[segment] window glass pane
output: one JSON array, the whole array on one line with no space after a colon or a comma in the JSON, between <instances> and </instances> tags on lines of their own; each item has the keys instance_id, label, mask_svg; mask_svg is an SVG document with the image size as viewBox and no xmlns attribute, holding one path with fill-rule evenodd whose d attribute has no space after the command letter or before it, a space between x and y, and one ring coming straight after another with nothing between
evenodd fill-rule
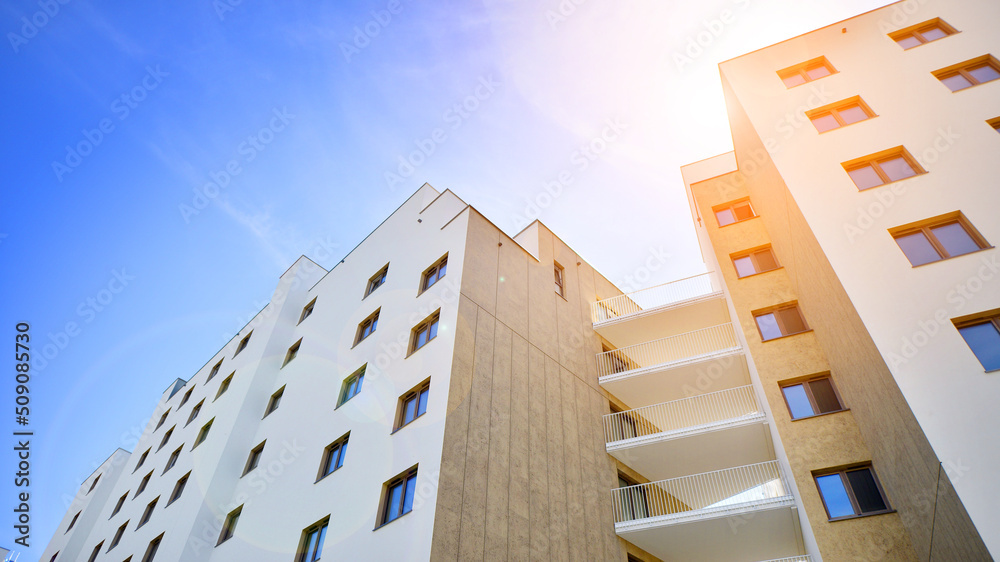
<instances>
[{"instance_id":1,"label":"window glass pane","mask_svg":"<svg viewBox=\"0 0 1000 562\"><path fill-rule=\"evenodd\" d=\"M931 28L919 31L920 33L926 41L931 41L942 38L948 35L939 27L936 26Z\"/></svg>"},{"instance_id":2,"label":"window glass pane","mask_svg":"<svg viewBox=\"0 0 1000 562\"><path fill-rule=\"evenodd\" d=\"M776 320L773 314L770 313L755 317L758 326L762 334L763 339L766 340L777 338L782 336Z\"/></svg>"},{"instance_id":3,"label":"window glass pane","mask_svg":"<svg viewBox=\"0 0 1000 562\"><path fill-rule=\"evenodd\" d=\"M746 256L739 258L733 260L738 276L739 277L745 277L757 273L750 257Z\"/></svg>"},{"instance_id":4,"label":"window glass pane","mask_svg":"<svg viewBox=\"0 0 1000 562\"><path fill-rule=\"evenodd\" d=\"M402 509L402 513L407 513L411 511L416 487L416 475L414 474L407 479L405 487L406 487Z\"/></svg>"},{"instance_id":5,"label":"window glass pane","mask_svg":"<svg viewBox=\"0 0 1000 562\"><path fill-rule=\"evenodd\" d=\"M968 81L965 77L959 74L956 74L951 76L939 79L952 91L957 91L972 86L972 83Z\"/></svg>"},{"instance_id":6,"label":"window glass pane","mask_svg":"<svg viewBox=\"0 0 1000 562\"><path fill-rule=\"evenodd\" d=\"M778 310L776 313L780 318L785 330L786 335L798 333L806 330L806 327L797 308Z\"/></svg>"},{"instance_id":7,"label":"window glass pane","mask_svg":"<svg viewBox=\"0 0 1000 562\"><path fill-rule=\"evenodd\" d=\"M845 107L838 110L838 113L842 119L846 124L850 124L867 119L868 115L861 107L860 105L853 105L851 106Z\"/></svg>"},{"instance_id":8,"label":"window glass pane","mask_svg":"<svg viewBox=\"0 0 1000 562\"><path fill-rule=\"evenodd\" d=\"M958 329L968 345L987 371L1000 369L1000 333L991 322L987 322Z\"/></svg>"},{"instance_id":9,"label":"window glass pane","mask_svg":"<svg viewBox=\"0 0 1000 562\"><path fill-rule=\"evenodd\" d=\"M415 418L415 411L417 403L417 399L418 398L414 397L407 400L404 406L404 415L403 424L407 423L411 421Z\"/></svg>"},{"instance_id":10,"label":"window glass pane","mask_svg":"<svg viewBox=\"0 0 1000 562\"><path fill-rule=\"evenodd\" d=\"M840 410L842 407L833 388L832 381L828 378L811 381L808 384L820 413L826 413Z\"/></svg>"},{"instance_id":11,"label":"window glass pane","mask_svg":"<svg viewBox=\"0 0 1000 562\"><path fill-rule=\"evenodd\" d=\"M891 159L880 161L879 165L891 181L895 181L916 175L916 173L907 161L901 157L896 157Z\"/></svg>"},{"instance_id":12,"label":"window glass pane","mask_svg":"<svg viewBox=\"0 0 1000 562\"><path fill-rule=\"evenodd\" d=\"M840 474L832 474L818 477L816 479L820 492L828 511L830 518L849 516L856 514L851 504Z\"/></svg>"},{"instance_id":13,"label":"window glass pane","mask_svg":"<svg viewBox=\"0 0 1000 562\"><path fill-rule=\"evenodd\" d=\"M912 35L907 35L909 36L902 37L896 40L899 45L905 49L908 49L920 45L921 43L916 37Z\"/></svg>"},{"instance_id":14,"label":"window glass pane","mask_svg":"<svg viewBox=\"0 0 1000 562\"><path fill-rule=\"evenodd\" d=\"M863 166L865 167L857 168L847 172L856 185L861 190L866 189L882 185L883 181L874 169L870 166Z\"/></svg>"},{"instance_id":15,"label":"window glass pane","mask_svg":"<svg viewBox=\"0 0 1000 562\"><path fill-rule=\"evenodd\" d=\"M395 485L390 489L387 507L387 511L386 522L391 521L399 516L401 504L403 488L403 482Z\"/></svg>"},{"instance_id":16,"label":"window glass pane","mask_svg":"<svg viewBox=\"0 0 1000 562\"><path fill-rule=\"evenodd\" d=\"M318 535L319 535L315 546L315 555L313 560L319 560L321 555L324 544L326 534L328 525L324 524L320 529Z\"/></svg>"},{"instance_id":17,"label":"window glass pane","mask_svg":"<svg viewBox=\"0 0 1000 562\"><path fill-rule=\"evenodd\" d=\"M428 333L426 329L421 329L417 334L416 342L415 347L418 348L422 347L427 341L427 337Z\"/></svg>"},{"instance_id":18,"label":"window glass pane","mask_svg":"<svg viewBox=\"0 0 1000 562\"><path fill-rule=\"evenodd\" d=\"M740 221L745 220L751 218L755 216L752 209L749 204L744 202L733 206L733 211L734 211L736 220Z\"/></svg>"},{"instance_id":19,"label":"window glass pane","mask_svg":"<svg viewBox=\"0 0 1000 562\"><path fill-rule=\"evenodd\" d=\"M838 128L840 126L835 117L831 114L826 114L821 116L813 117L811 120L819 133Z\"/></svg>"},{"instance_id":20,"label":"window glass pane","mask_svg":"<svg viewBox=\"0 0 1000 562\"><path fill-rule=\"evenodd\" d=\"M831 74L830 70L824 65L820 65L806 70L806 73L812 81L829 75Z\"/></svg>"},{"instance_id":21,"label":"window glass pane","mask_svg":"<svg viewBox=\"0 0 1000 562\"><path fill-rule=\"evenodd\" d=\"M337 460L335 468L339 468L343 466L344 461L346 453L347 443L348 442L344 442L340 447L337 453Z\"/></svg>"},{"instance_id":22,"label":"window glass pane","mask_svg":"<svg viewBox=\"0 0 1000 562\"><path fill-rule=\"evenodd\" d=\"M927 239L923 233L919 232L909 235L895 238L896 242L914 267L939 260L941 257Z\"/></svg>"},{"instance_id":23,"label":"window glass pane","mask_svg":"<svg viewBox=\"0 0 1000 562\"><path fill-rule=\"evenodd\" d=\"M805 83L806 81L804 77L798 73L796 73L782 78L783 83L789 88Z\"/></svg>"},{"instance_id":24,"label":"window glass pane","mask_svg":"<svg viewBox=\"0 0 1000 562\"><path fill-rule=\"evenodd\" d=\"M420 393L419 398L419 402L417 410L417 416L424 414L426 411L429 393L429 390L425 390Z\"/></svg>"},{"instance_id":25,"label":"window glass pane","mask_svg":"<svg viewBox=\"0 0 1000 562\"><path fill-rule=\"evenodd\" d=\"M797 419L808 417L815 415L802 384L783 387L782 390L786 399L792 418Z\"/></svg>"},{"instance_id":26,"label":"window glass pane","mask_svg":"<svg viewBox=\"0 0 1000 562\"><path fill-rule=\"evenodd\" d=\"M768 271L777 268L777 264L774 258L773 253L769 250L764 250L754 254L755 260L756 258L758 268L760 272Z\"/></svg>"},{"instance_id":27,"label":"window glass pane","mask_svg":"<svg viewBox=\"0 0 1000 562\"><path fill-rule=\"evenodd\" d=\"M715 212L720 227L731 224L736 222L734 215L730 209L724 209Z\"/></svg>"},{"instance_id":28,"label":"window glass pane","mask_svg":"<svg viewBox=\"0 0 1000 562\"><path fill-rule=\"evenodd\" d=\"M949 254L951 256L955 256L979 250L979 246L962 226L958 222L931 228L930 230Z\"/></svg>"},{"instance_id":29,"label":"window glass pane","mask_svg":"<svg viewBox=\"0 0 1000 562\"><path fill-rule=\"evenodd\" d=\"M969 70L969 73L977 80L981 83L986 82L1000 78L1000 73L990 65L983 65Z\"/></svg>"},{"instance_id":30,"label":"window glass pane","mask_svg":"<svg viewBox=\"0 0 1000 562\"><path fill-rule=\"evenodd\" d=\"M430 326L429 331L429 335L428 339L432 339L432 338L436 337L438 326L438 322L436 319Z\"/></svg>"},{"instance_id":31,"label":"window glass pane","mask_svg":"<svg viewBox=\"0 0 1000 562\"><path fill-rule=\"evenodd\" d=\"M860 508L862 514L885 510L887 507L880 493L871 470L865 467L865 469L849 471L846 474L849 483Z\"/></svg>"},{"instance_id":32,"label":"window glass pane","mask_svg":"<svg viewBox=\"0 0 1000 562\"><path fill-rule=\"evenodd\" d=\"M437 274L437 278L439 279L445 276L447 268L447 262L444 262L439 266Z\"/></svg>"}]
</instances>

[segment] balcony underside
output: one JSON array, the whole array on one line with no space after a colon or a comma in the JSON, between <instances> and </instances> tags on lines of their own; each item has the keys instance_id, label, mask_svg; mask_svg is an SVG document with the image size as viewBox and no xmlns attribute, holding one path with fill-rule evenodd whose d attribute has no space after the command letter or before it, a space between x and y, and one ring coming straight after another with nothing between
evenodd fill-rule
<instances>
[{"instance_id":1,"label":"balcony underside","mask_svg":"<svg viewBox=\"0 0 1000 562\"><path fill-rule=\"evenodd\" d=\"M594 330L616 347L622 347L722 324L730 321L729 311L723 293L717 292L688 300L657 307L620 317L594 323Z\"/></svg>"},{"instance_id":2,"label":"balcony underside","mask_svg":"<svg viewBox=\"0 0 1000 562\"><path fill-rule=\"evenodd\" d=\"M737 347L679 361L635 369L598 378L600 385L632 408L636 408L751 384L743 350Z\"/></svg>"}]
</instances>

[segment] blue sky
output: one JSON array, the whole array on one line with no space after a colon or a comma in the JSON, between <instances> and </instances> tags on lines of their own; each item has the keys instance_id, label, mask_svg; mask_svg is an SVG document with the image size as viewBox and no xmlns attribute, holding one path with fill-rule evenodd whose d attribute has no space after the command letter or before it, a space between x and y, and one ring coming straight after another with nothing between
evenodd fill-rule
<instances>
[{"instance_id":1,"label":"blue sky","mask_svg":"<svg viewBox=\"0 0 1000 562\"><path fill-rule=\"evenodd\" d=\"M49 345L49 357L36 363L30 391L32 546L21 559L39 557L81 481L119 446L131 450L161 393L174 378L189 378L267 301L280 274L302 253L330 268L424 182L454 191L511 235L537 216L614 282L644 287L702 271L678 166L732 149L716 63L877 7L876 1L750 0L609 3L596 0L448 2L376 1L351 4L232 1L112 3L4 0L0 4L3 131L0 135L0 258L4 263L2 327L11 342L16 322L30 322L35 355ZM13 377L0 386L6 445L0 448L2 506L13 503ZM0 520L0 546L13 546L10 510ZM641 283L629 281L651 257L657 269Z\"/></svg>"}]
</instances>

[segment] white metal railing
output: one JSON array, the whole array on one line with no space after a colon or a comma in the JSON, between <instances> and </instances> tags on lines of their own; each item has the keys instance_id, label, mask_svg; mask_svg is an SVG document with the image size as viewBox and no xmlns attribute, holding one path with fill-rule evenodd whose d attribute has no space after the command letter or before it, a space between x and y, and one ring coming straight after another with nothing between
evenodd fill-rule
<instances>
[{"instance_id":1,"label":"white metal railing","mask_svg":"<svg viewBox=\"0 0 1000 562\"><path fill-rule=\"evenodd\" d=\"M766 462L614 489L612 495L615 522L620 523L649 518L658 518L664 522L676 519L710 515L768 506L791 497L776 460Z\"/></svg>"},{"instance_id":2,"label":"white metal railing","mask_svg":"<svg viewBox=\"0 0 1000 562\"><path fill-rule=\"evenodd\" d=\"M612 350L597 355L598 376L604 376L664 364L727 350L740 348L731 322Z\"/></svg>"},{"instance_id":3,"label":"white metal railing","mask_svg":"<svg viewBox=\"0 0 1000 562\"><path fill-rule=\"evenodd\" d=\"M752 387L748 385L724 390L606 415L604 417L606 443L646 436L741 419L753 419L762 415Z\"/></svg>"},{"instance_id":4,"label":"white metal railing","mask_svg":"<svg viewBox=\"0 0 1000 562\"><path fill-rule=\"evenodd\" d=\"M710 294L718 291L712 271L694 276L601 300L592 304L592 320L594 324L618 318L643 311L680 302L689 299Z\"/></svg>"},{"instance_id":5,"label":"white metal railing","mask_svg":"<svg viewBox=\"0 0 1000 562\"><path fill-rule=\"evenodd\" d=\"M811 555L797 555L799 556L785 557L786 558L773 559L760 562L811 562L812 560Z\"/></svg>"}]
</instances>

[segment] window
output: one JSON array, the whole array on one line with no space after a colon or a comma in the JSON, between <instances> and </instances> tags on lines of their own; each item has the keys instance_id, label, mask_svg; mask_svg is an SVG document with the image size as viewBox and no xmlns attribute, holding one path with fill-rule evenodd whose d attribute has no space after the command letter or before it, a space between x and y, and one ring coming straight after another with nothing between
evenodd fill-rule
<instances>
[{"instance_id":1,"label":"window","mask_svg":"<svg viewBox=\"0 0 1000 562\"><path fill-rule=\"evenodd\" d=\"M796 304L791 304L752 313L763 341L775 339L807 331L808 329Z\"/></svg>"},{"instance_id":2,"label":"window","mask_svg":"<svg viewBox=\"0 0 1000 562\"><path fill-rule=\"evenodd\" d=\"M859 190L864 190L917 175L925 172L904 147L900 146L841 164Z\"/></svg>"},{"instance_id":3,"label":"window","mask_svg":"<svg viewBox=\"0 0 1000 562\"><path fill-rule=\"evenodd\" d=\"M976 85L995 80L1000 77L1000 63L991 55L986 55L935 71L931 73L953 92L966 89Z\"/></svg>"},{"instance_id":4,"label":"window","mask_svg":"<svg viewBox=\"0 0 1000 562\"><path fill-rule=\"evenodd\" d=\"M416 465L385 483L383 491L383 505L380 513L379 526L384 525L411 511L415 492L417 476L417 467Z\"/></svg>"},{"instance_id":5,"label":"window","mask_svg":"<svg viewBox=\"0 0 1000 562\"><path fill-rule=\"evenodd\" d=\"M778 71L778 75L787 88L791 88L832 74L836 71L828 61L823 56L803 63Z\"/></svg>"},{"instance_id":6,"label":"window","mask_svg":"<svg viewBox=\"0 0 1000 562\"><path fill-rule=\"evenodd\" d=\"M564 268L557 263L554 263L554 289L556 294L564 298Z\"/></svg>"},{"instance_id":7,"label":"window","mask_svg":"<svg viewBox=\"0 0 1000 562\"><path fill-rule=\"evenodd\" d=\"M187 391L182 398L182 399L178 407L180 408L181 407L186 404L186 403L190 398L192 394L193 390L193 388Z\"/></svg>"},{"instance_id":8,"label":"window","mask_svg":"<svg viewBox=\"0 0 1000 562\"><path fill-rule=\"evenodd\" d=\"M425 413L429 396L430 379L428 379L401 397L399 403L399 411L397 418L396 431Z\"/></svg>"},{"instance_id":9,"label":"window","mask_svg":"<svg viewBox=\"0 0 1000 562\"><path fill-rule=\"evenodd\" d=\"M88 557L88 562L93 562L96 560L99 553L102 547L103 547L104 541L102 541L96 545L89 558Z\"/></svg>"},{"instance_id":10,"label":"window","mask_svg":"<svg viewBox=\"0 0 1000 562\"><path fill-rule=\"evenodd\" d=\"M445 276L447 269L447 254L424 272L422 276L421 293L432 286L438 281Z\"/></svg>"},{"instance_id":11,"label":"window","mask_svg":"<svg viewBox=\"0 0 1000 562\"><path fill-rule=\"evenodd\" d=\"M343 466L345 458L350 432L339 438L325 448L317 478L317 482L331 473Z\"/></svg>"},{"instance_id":12,"label":"window","mask_svg":"<svg viewBox=\"0 0 1000 562\"><path fill-rule=\"evenodd\" d=\"M856 95L855 97L805 112L807 116L819 133L839 128L874 117L874 112Z\"/></svg>"},{"instance_id":13,"label":"window","mask_svg":"<svg viewBox=\"0 0 1000 562\"><path fill-rule=\"evenodd\" d=\"M355 341L355 346L370 335L376 330L380 309L374 312L374 313L359 324Z\"/></svg>"},{"instance_id":14,"label":"window","mask_svg":"<svg viewBox=\"0 0 1000 562\"><path fill-rule=\"evenodd\" d=\"M239 520L243 506L242 505L227 515L227 516L220 535L217 545L220 544L233 537L235 533L236 526Z\"/></svg>"},{"instance_id":15,"label":"window","mask_svg":"<svg viewBox=\"0 0 1000 562\"><path fill-rule=\"evenodd\" d=\"M206 382L210 381L213 377L217 375L221 368L223 360L221 360L215 365L214 365L207 378Z\"/></svg>"},{"instance_id":16,"label":"window","mask_svg":"<svg viewBox=\"0 0 1000 562\"><path fill-rule=\"evenodd\" d=\"M315 298L307 304L303 309L300 316L299 323L303 321L312 314L316 303L317 298Z\"/></svg>"},{"instance_id":17,"label":"window","mask_svg":"<svg viewBox=\"0 0 1000 562\"><path fill-rule=\"evenodd\" d=\"M366 365L364 366L344 380L338 404L338 407L346 402L356 395L361 391L362 386L366 369Z\"/></svg>"},{"instance_id":18,"label":"window","mask_svg":"<svg viewBox=\"0 0 1000 562\"><path fill-rule=\"evenodd\" d=\"M108 551L112 550L114 547L118 545L128 525L129 521L127 521L122 525L120 526L116 532L108 549Z\"/></svg>"},{"instance_id":19,"label":"window","mask_svg":"<svg viewBox=\"0 0 1000 562\"><path fill-rule=\"evenodd\" d=\"M844 410L829 374L805 379L801 379L779 383L787 406L792 419L796 420Z\"/></svg>"},{"instance_id":20,"label":"window","mask_svg":"<svg viewBox=\"0 0 1000 562\"><path fill-rule=\"evenodd\" d=\"M109 519L115 515L120 511L126 500L129 493L128 491L120 497L112 513L109 517Z\"/></svg>"},{"instance_id":21,"label":"window","mask_svg":"<svg viewBox=\"0 0 1000 562\"><path fill-rule=\"evenodd\" d=\"M82 512L83 511L81 511L76 514L75 514L66 530L64 534L69 532L74 526Z\"/></svg>"},{"instance_id":22,"label":"window","mask_svg":"<svg viewBox=\"0 0 1000 562\"><path fill-rule=\"evenodd\" d=\"M1000 132L1000 117L995 117L997 118L993 118L986 121L988 125L992 127L996 131Z\"/></svg>"},{"instance_id":23,"label":"window","mask_svg":"<svg viewBox=\"0 0 1000 562\"><path fill-rule=\"evenodd\" d=\"M183 444L171 454L164 469L163 473L167 472L171 468L175 465L180 455L181 451L183 447Z\"/></svg>"},{"instance_id":24,"label":"window","mask_svg":"<svg viewBox=\"0 0 1000 562\"><path fill-rule=\"evenodd\" d=\"M163 413L155 428L154 427L154 431L159 429L165 422L170 411L170 409L167 410L167 411Z\"/></svg>"},{"instance_id":25,"label":"window","mask_svg":"<svg viewBox=\"0 0 1000 562\"><path fill-rule=\"evenodd\" d=\"M725 226L753 218L757 216L747 198L742 200L736 201L713 207L713 211L715 214L720 227Z\"/></svg>"},{"instance_id":26,"label":"window","mask_svg":"<svg viewBox=\"0 0 1000 562\"><path fill-rule=\"evenodd\" d=\"M1000 309L953 321L960 334L986 371L992 371L1000 369Z\"/></svg>"},{"instance_id":27,"label":"window","mask_svg":"<svg viewBox=\"0 0 1000 562\"><path fill-rule=\"evenodd\" d=\"M193 421L199 414L202 407L204 403L204 398L198 404L194 406L190 414L188 419L185 424L185 427Z\"/></svg>"},{"instance_id":28,"label":"window","mask_svg":"<svg viewBox=\"0 0 1000 562\"><path fill-rule=\"evenodd\" d=\"M879 484L871 464L864 466L813 474L830 521L891 512L891 510Z\"/></svg>"},{"instance_id":29,"label":"window","mask_svg":"<svg viewBox=\"0 0 1000 562\"><path fill-rule=\"evenodd\" d=\"M908 49L939 39L946 37L957 32L954 28L938 18L915 25L889 34L889 37L896 42L904 49Z\"/></svg>"},{"instance_id":30,"label":"window","mask_svg":"<svg viewBox=\"0 0 1000 562\"><path fill-rule=\"evenodd\" d=\"M166 432L159 446L158 445L158 450L162 449L167 443L172 435L172 433L176 426L172 426L171 429Z\"/></svg>"},{"instance_id":31,"label":"window","mask_svg":"<svg viewBox=\"0 0 1000 562\"><path fill-rule=\"evenodd\" d=\"M137 464L133 470L133 473L139 469L144 463L148 456L151 450L151 448L145 451L140 457L137 463Z\"/></svg>"},{"instance_id":32,"label":"window","mask_svg":"<svg viewBox=\"0 0 1000 562\"><path fill-rule=\"evenodd\" d=\"M321 557L324 541L328 526L328 518L327 518L307 528L303 531L300 545L298 552L297 562L312 562L319 561Z\"/></svg>"},{"instance_id":33,"label":"window","mask_svg":"<svg viewBox=\"0 0 1000 562\"><path fill-rule=\"evenodd\" d=\"M649 517L649 509L646 489L627 476L619 472L618 475L618 481L619 489L628 488L627 490L621 491L617 497L621 502L620 510L626 520L634 520Z\"/></svg>"},{"instance_id":34,"label":"window","mask_svg":"<svg viewBox=\"0 0 1000 562\"><path fill-rule=\"evenodd\" d=\"M157 497L148 504L145 509L141 518L137 525L137 529L142 527L146 523L149 521L159 499L159 497Z\"/></svg>"},{"instance_id":35,"label":"window","mask_svg":"<svg viewBox=\"0 0 1000 562\"><path fill-rule=\"evenodd\" d=\"M369 279L364 296L366 297L376 290L379 287L385 283L387 275L388 265L387 263L382 269L377 272L374 276Z\"/></svg>"},{"instance_id":36,"label":"window","mask_svg":"<svg viewBox=\"0 0 1000 562\"><path fill-rule=\"evenodd\" d=\"M990 247L986 241L967 220L961 212L955 212L888 230L913 267L973 252Z\"/></svg>"},{"instance_id":37,"label":"window","mask_svg":"<svg viewBox=\"0 0 1000 562\"><path fill-rule=\"evenodd\" d=\"M192 472L188 472L177 481L172 491L168 501L168 506L179 498L182 494L188 480Z\"/></svg>"},{"instance_id":38,"label":"window","mask_svg":"<svg viewBox=\"0 0 1000 562\"><path fill-rule=\"evenodd\" d=\"M247 347L249 341L252 334L252 331L242 339L238 345L237 349L234 354L234 358L237 355Z\"/></svg>"},{"instance_id":39,"label":"window","mask_svg":"<svg viewBox=\"0 0 1000 562\"><path fill-rule=\"evenodd\" d=\"M200 444L205 441L208 435L215 418L212 418L209 422L204 425L199 432L194 445L192 449L196 447Z\"/></svg>"},{"instance_id":40,"label":"window","mask_svg":"<svg viewBox=\"0 0 1000 562\"><path fill-rule=\"evenodd\" d=\"M440 309L425 320L413 328L411 339L411 353L415 352L437 336L438 330Z\"/></svg>"},{"instance_id":41,"label":"window","mask_svg":"<svg viewBox=\"0 0 1000 562\"><path fill-rule=\"evenodd\" d=\"M770 246L768 246L731 255L732 260L738 277L742 278L776 269L779 267Z\"/></svg>"},{"instance_id":42,"label":"window","mask_svg":"<svg viewBox=\"0 0 1000 562\"><path fill-rule=\"evenodd\" d=\"M163 537L163 533L150 542L144 555L141 562L152 562L157 551L159 545Z\"/></svg>"},{"instance_id":43,"label":"window","mask_svg":"<svg viewBox=\"0 0 1000 562\"><path fill-rule=\"evenodd\" d=\"M213 400L216 400L227 391L230 385L235 374L234 372L221 382L217 394Z\"/></svg>"},{"instance_id":44,"label":"window","mask_svg":"<svg viewBox=\"0 0 1000 562\"><path fill-rule=\"evenodd\" d=\"M99 481L102 475L98 475L93 481L89 489L88 490L87 495L93 491Z\"/></svg>"},{"instance_id":45,"label":"window","mask_svg":"<svg viewBox=\"0 0 1000 562\"><path fill-rule=\"evenodd\" d=\"M133 499L142 493L148 484L149 480L150 480L153 473L151 470L145 477L141 480L136 492L135 496L133 496Z\"/></svg>"},{"instance_id":46,"label":"window","mask_svg":"<svg viewBox=\"0 0 1000 562\"><path fill-rule=\"evenodd\" d=\"M268 402L265 412L264 417L265 417L277 409L279 405L284 392L285 386L283 386L273 394L272 394Z\"/></svg>"},{"instance_id":47,"label":"window","mask_svg":"<svg viewBox=\"0 0 1000 562\"><path fill-rule=\"evenodd\" d=\"M301 338L289 348L286 354L282 367L286 365L294 359L297 355L299 351L301 344L302 340Z\"/></svg>"},{"instance_id":48,"label":"window","mask_svg":"<svg viewBox=\"0 0 1000 562\"><path fill-rule=\"evenodd\" d=\"M58 551L50 558L49 562L55 562L57 557L59 553L59 551Z\"/></svg>"},{"instance_id":49,"label":"window","mask_svg":"<svg viewBox=\"0 0 1000 562\"><path fill-rule=\"evenodd\" d=\"M250 451L243 473L244 475L255 469L259 464L266 441L266 440Z\"/></svg>"}]
</instances>

